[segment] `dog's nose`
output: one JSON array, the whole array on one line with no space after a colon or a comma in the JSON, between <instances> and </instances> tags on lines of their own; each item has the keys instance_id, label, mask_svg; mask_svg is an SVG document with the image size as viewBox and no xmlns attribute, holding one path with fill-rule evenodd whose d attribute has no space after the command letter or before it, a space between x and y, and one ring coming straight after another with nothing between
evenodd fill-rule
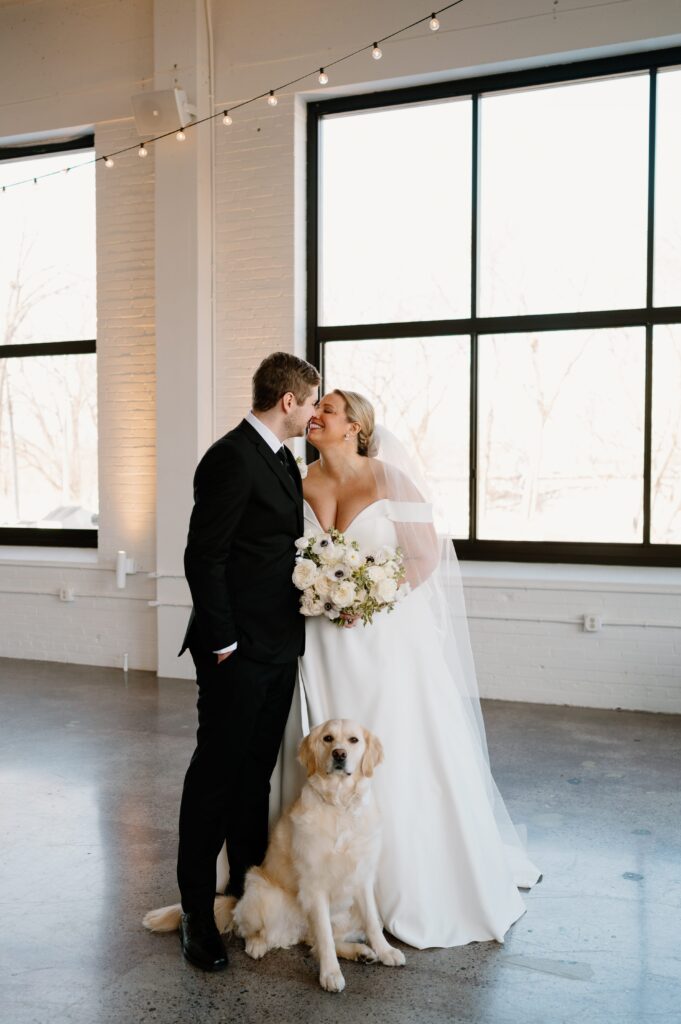
<instances>
[{"instance_id":1,"label":"dog's nose","mask_svg":"<svg viewBox=\"0 0 681 1024\"><path fill-rule=\"evenodd\" d=\"M341 748L337 748L332 751L333 758L339 761L344 761L347 755L345 750Z\"/></svg>"}]
</instances>

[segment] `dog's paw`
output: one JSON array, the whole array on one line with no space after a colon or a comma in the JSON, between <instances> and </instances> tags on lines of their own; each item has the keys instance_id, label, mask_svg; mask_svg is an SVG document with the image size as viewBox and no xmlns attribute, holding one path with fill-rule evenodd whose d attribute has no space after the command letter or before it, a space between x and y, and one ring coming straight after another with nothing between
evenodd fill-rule
<instances>
[{"instance_id":1,"label":"dog's paw","mask_svg":"<svg viewBox=\"0 0 681 1024\"><path fill-rule=\"evenodd\" d=\"M221 934L230 934L234 929L234 912L237 902L236 897L230 896L217 896L214 903L214 913L216 924Z\"/></svg>"},{"instance_id":2,"label":"dog's paw","mask_svg":"<svg viewBox=\"0 0 681 1024\"><path fill-rule=\"evenodd\" d=\"M378 962L378 956L372 948L363 944L358 944L359 948L356 957L357 961L366 964L372 964Z\"/></svg>"},{"instance_id":3,"label":"dog's paw","mask_svg":"<svg viewBox=\"0 0 681 1024\"><path fill-rule=\"evenodd\" d=\"M401 966L405 964L406 960L404 954L399 950L393 947L388 946L387 949L379 953L379 958L382 964L389 966Z\"/></svg>"},{"instance_id":4,"label":"dog's paw","mask_svg":"<svg viewBox=\"0 0 681 1024\"><path fill-rule=\"evenodd\" d=\"M259 959L263 957L268 950L267 942L259 936L248 938L245 944L245 952L254 959Z\"/></svg>"},{"instance_id":5,"label":"dog's paw","mask_svg":"<svg viewBox=\"0 0 681 1024\"><path fill-rule=\"evenodd\" d=\"M323 989L330 992L341 992L345 987L345 980L342 973L338 967L328 971L321 971L319 978L320 984Z\"/></svg>"}]
</instances>

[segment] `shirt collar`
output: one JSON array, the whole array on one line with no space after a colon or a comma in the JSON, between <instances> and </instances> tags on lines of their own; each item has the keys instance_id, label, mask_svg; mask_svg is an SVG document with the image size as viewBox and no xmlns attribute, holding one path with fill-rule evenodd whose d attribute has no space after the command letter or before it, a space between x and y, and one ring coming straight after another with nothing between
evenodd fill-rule
<instances>
[{"instance_id":1,"label":"shirt collar","mask_svg":"<svg viewBox=\"0 0 681 1024\"><path fill-rule=\"evenodd\" d=\"M277 453L282 446L282 442L259 418L255 416L252 410L245 417L246 421L253 427L268 445L274 453Z\"/></svg>"}]
</instances>

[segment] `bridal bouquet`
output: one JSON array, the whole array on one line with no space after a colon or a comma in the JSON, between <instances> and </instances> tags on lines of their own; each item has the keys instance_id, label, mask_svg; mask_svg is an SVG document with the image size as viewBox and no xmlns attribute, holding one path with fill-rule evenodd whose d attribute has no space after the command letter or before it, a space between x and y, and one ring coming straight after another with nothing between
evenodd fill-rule
<instances>
[{"instance_id":1,"label":"bridal bouquet","mask_svg":"<svg viewBox=\"0 0 681 1024\"><path fill-rule=\"evenodd\" d=\"M338 530L332 529L327 532L303 536L296 541L297 557L292 579L296 587L302 591L300 602L301 613L306 616L325 616L339 626L344 626L348 618L360 618L365 625L371 622L375 613L384 610L391 611L397 602L408 592L401 549L385 546L364 555L357 541L348 541Z\"/></svg>"}]
</instances>

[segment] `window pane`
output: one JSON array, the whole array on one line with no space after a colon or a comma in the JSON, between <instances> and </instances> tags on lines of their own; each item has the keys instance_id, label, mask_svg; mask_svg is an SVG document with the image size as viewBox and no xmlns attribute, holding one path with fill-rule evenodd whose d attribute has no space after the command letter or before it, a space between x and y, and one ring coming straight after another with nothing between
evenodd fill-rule
<instances>
[{"instance_id":1,"label":"window pane","mask_svg":"<svg viewBox=\"0 0 681 1024\"><path fill-rule=\"evenodd\" d=\"M661 72L658 77L657 92L655 231L654 260L654 301L656 305L681 305L681 187L681 136L679 130L681 114L681 69L670 71Z\"/></svg>"},{"instance_id":2,"label":"window pane","mask_svg":"<svg viewBox=\"0 0 681 1024\"><path fill-rule=\"evenodd\" d=\"M651 496L652 500L651 543L681 544L681 325L655 327L654 337L653 380L653 418Z\"/></svg>"},{"instance_id":3,"label":"window pane","mask_svg":"<svg viewBox=\"0 0 681 1024\"><path fill-rule=\"evenodd\" d=\"M456 318L470 316L471 146L471 99L458 99L428 104L326 117L321 121L320 234L320 315L322 324L365 323Z\"/></svg>"},{"instance_id":4,"label":"window pane","mask_svg":"<svg viewBox=\"0 0 681 1024\"><path fill-rule=\"evenodd\" d=\"M13 187L1 195L0 218L0 345L96 338L95 273L96 269L95 222L95 165L81 166L65 174L62 169L92 160L93 151L85 150L0 162L0 185L55 171L61 172L36 183Z\"/></svg>"},{"instance_id":5,"label":"window pane","mask_svg":"<svg viewBox=\"0 0 681 1024\"><path fill-rule=\"evenodd\" d=\"M648 76L641 75L484 96L481 103L481 198L479 314L483 315L517 315L643 306L645 302L648 129Z\"/></svg>"},{"instance_id":6,"label":"window pane","mask_svg":"<svg viewBox=\"0 0 681 1024\"><path fill-rule=\"evenodd\" d=\"M469 394L470 380L470 343L468 337L376 340L326 343L324 347L324 386L327 391L336 387L361 392L374 404L377 421L395 433L416 461L431 487L438 529L455 537L468 537Z\"/></svg>"},{"instance_id":7,"label":"window pane","mask_svg":"<svg viewBox=\"0 0 681 1024\"><path fill-rule=\"evenodd\" d=\"M632 328L481 337L479 357L479 537L487 539L602 542L642 542L642 526L645 347L645 330Z\"/></svg>"},{"instance_id":8,"label":"window pane","mask_svg":"<svg viewBox=\"0 0 681 1024\"><path fill-rule=\"evenodd\" d=\"M0 359L0 526L87 529L95 529L98 506L96 402L96 358L94 354Z\"/></svg>"}]
</instances>

